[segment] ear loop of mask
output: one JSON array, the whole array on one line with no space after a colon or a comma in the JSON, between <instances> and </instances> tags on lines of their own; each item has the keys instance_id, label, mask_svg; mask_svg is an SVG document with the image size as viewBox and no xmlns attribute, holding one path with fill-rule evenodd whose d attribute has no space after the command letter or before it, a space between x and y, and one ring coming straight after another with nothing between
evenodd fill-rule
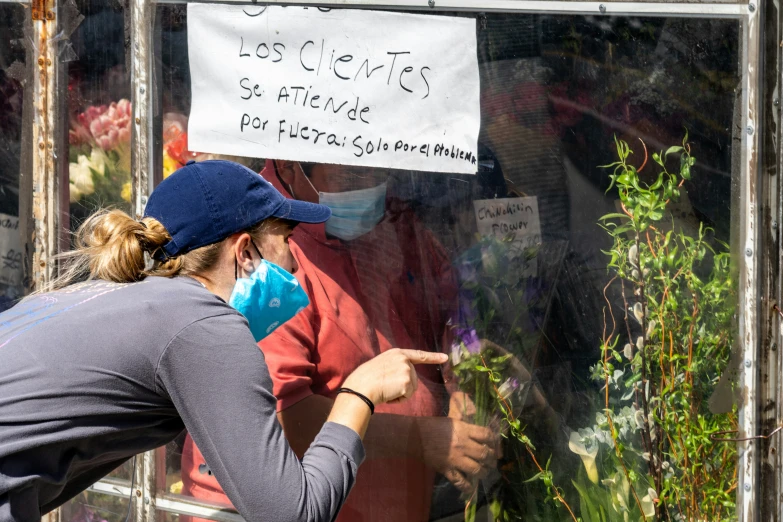
<instances>
[{"instance_id":1,"label":"ear loop of mask","mask_svg":"<svg viewBox=\"0 0 783 522\"><path fill-rule=\"evenodd\" d=\"M250 241L257 253L263 262L264 258L259 249L252 238L251 239ZM238 262L236 258L235 259L235 282L238 278Z\"/></svg>"}]
</instances>

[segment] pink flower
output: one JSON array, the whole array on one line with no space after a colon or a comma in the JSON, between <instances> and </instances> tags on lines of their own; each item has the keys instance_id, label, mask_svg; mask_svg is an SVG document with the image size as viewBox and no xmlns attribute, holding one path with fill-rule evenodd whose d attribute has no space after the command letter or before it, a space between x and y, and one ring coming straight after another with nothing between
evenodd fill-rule
<instances>
[{"instance_id":1,"label":"pink flower","mask_svg":"<svg viewBox=\"0 0 783 522\"><path fill-rule=\"evenodd\" d=\"M100 117L90 122L89 129L91 133L94 137L100 136L103 132L103 128L102 123Z\"/></svg>"},{"instance_id":2,"label":"pink flower","mask_svg":"<svg viewBox=\"0 0 783 522\"><path fill-rule=\"evenodd\" d=\"M114 102L108 106L90 106L72 122L72 128L69 134L69 142L74 145L85 143L97 144L104 150L111 150L130 142L131 107L130 100L123 99L118 102Z\"/></svg>"},{"instance_id":3,"label":"pink flower","mask_svg":"<svg viewBox=\"0 0 783 522\"><path fill-rule=\"evenodd\" d=\"M110 138L106 136L101 136L96 140L101 149L106 150L110 150L112 149L114 144L112 142Z\"/></svg>"}]
</instances>

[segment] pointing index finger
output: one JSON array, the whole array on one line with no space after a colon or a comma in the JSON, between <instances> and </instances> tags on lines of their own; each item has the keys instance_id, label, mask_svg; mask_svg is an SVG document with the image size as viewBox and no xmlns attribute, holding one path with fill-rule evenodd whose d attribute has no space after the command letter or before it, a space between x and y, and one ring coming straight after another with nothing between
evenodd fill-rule
<instances>
[{"instance_id":1,"label":"pointing index finger","mask_svg":"<svg viewBox=\"0 0 783 522\"><path fill-rule=\"evenodd\" d=\"M445 364L448 360L448 356L442 353L428 352L420 350L401 349L401 353L407 357L413 364Z\"/></svg>"}]
</instances>

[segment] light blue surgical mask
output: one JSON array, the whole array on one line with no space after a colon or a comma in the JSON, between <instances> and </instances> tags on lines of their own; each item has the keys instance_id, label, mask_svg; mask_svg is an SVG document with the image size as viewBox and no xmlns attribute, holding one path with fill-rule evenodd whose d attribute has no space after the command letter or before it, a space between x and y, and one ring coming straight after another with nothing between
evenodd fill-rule
<instances>
[{"instance_id":1,"label":"light blue surgical mask","mask_svg":"<svg viewBox=\"0 0 783 522\"><path fill-rule=\"evenodd\" d=\"M325 228L327 234L348 241L355 239L371 231L383 218L385 214L385 204L387 183L385 182L380 185L371 188L335 193L319 192L319 202L332 210L332 216L326 221Z\"/></svg>"},{"instance_id":2,"label":"light blue surgical mask","mask_svg":"<svg viewBox=\"0 0 783 522\"><path fill-rule=\"evenodd\" d=\"M267 261L262 257L261 265L247 278L237 278L236 283L229 300L229 304L247 318L254 339L258 342L270 334L278 327L306 308L309 303L309 298L297 279L292 274L275 264ZM258 248L253 244L260 256Z\"/></svg>"}]
</instances>

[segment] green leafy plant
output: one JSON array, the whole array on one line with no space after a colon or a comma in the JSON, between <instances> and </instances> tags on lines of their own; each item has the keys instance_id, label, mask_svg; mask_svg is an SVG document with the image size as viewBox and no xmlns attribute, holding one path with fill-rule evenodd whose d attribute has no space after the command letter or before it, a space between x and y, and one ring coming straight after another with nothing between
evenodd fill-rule
<instances>
[{"instance_id":1,"label":"green leafy plant","mask_svg":"<svg viewBox=\"0 0 783 522\"><path fill-rule=\"evenodd\" d=\"M659 172L646 182L640 174L648 157L637 170L628 160L632 152L626 142L615 139L618 160L610 165L611 188L617 187L622 212L602 216L602 225L612 239L608 265L612 277L605 291L607 305L601 361L592 368L593 377L603 383L603 410L597 414L595 427L577 431L572 442L598 447L601 477L594 477L590 485L574 482L580 495L584 520L638 520L642 519L710 521L733 520L736 482L736 449L733 442L715 439L716 434L737 428L737 411L715 415L708 410L708 400L728 366L733 338L732 319L736 298L728 245L712 237L712 230L701 225L694 236L679 229L670 212L670 203L679 198L695 162L685 136L683 143L651 156ZM609 501L618 517L594 507L604 494L599 486L609 486L626 482L634 507L610 496ZM618 318L608 292L618 289L624 312ZM676 162L678 168L672 173L667 167Z\"/></svg>"}]
</instances>

